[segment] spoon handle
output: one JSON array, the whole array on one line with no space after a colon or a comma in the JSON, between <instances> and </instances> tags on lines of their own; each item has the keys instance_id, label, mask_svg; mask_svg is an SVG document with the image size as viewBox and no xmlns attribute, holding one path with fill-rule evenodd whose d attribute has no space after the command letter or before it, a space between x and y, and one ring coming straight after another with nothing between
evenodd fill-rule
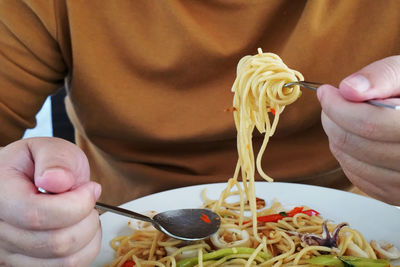
<instances>
[{"instance_id":1,"label":"spoon handle","mask_svg":"<svg viewBox=\"0 0 400 267\"><path fill-rule=\"evenodd\" d=\"M135 219L143 221L146 221L151 223L157 227L157 225L153 219L149 217L132 211L115 206L114 206L99 202L96 202L95 207L96 208L103 211L110 212ZM47 194L51 194L51 193L39 187L38 190L40 193Z\"/></svg>"},{"instance_id":2,"label":"spoon handle","mask_svg":"<svg viewBox=\"0 0 400 267\"><path fill-rule=\"evenodd\" d=\"M149 217L132 211L118 207L106 204L100 202L96 202L95 208L100 209L100 210L115 213L124 216L125 216L139 220L154 223L154 221Z\"/></svg>"}]
</instances>

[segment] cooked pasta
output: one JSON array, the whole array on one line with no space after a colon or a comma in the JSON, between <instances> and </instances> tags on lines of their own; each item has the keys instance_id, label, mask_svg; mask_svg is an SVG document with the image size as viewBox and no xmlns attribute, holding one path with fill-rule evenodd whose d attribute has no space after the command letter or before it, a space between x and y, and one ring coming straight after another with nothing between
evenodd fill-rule
<instances>
[{"instance_id":1,"label":"cooked pasta","mask_svg":"<svg viewBox=\"0 0 400 267\"><path fill-rule=\"evenodd\" d=\"M283 87L286 83L303 80L303 77L298 71L292 70L285 65L278 55L271 53L264 53L259 47L257 56L245 56L239 61L237 69L237 76L232 88L234 95L233 105L235 110L234 113L234 119L237 131L237 143L238 157L237 170L241 170L241 176L250 206L251 212L253 216L253 230L256 237L257 226L256 223L255 188L254 184L255 178L255 166L260 175L266 180L271 182L274 180L264 173L261 166L261 160L269 139L274 133L279 120L280 115L286 106L296 101L301 94L300 89L298 85L291 87ZM255 165L252 138L254 128L264 135L264 140L257 156ZM238 173L235 172L233 179L238 180ZM271 112L273 116L272 124L269 115Z\"/></svg>"},{"instance_id":2,"label":"cooked pasta","mask_svg":"<svg viewBox=\"0 0 400 267\"><path fill-rule=\"evenodd\" d=\"M188 243L170 238L154 229L149 223L139 222L130 225L133 229L132 235L116 237L110 242L115 252L115 260L108 266L158 266L169 267L220 266L318 266L318 260L343 260L344 255L351 255L364 258L375 259L379 256L372 244L368 243L361 234L344 223L337 225L326 222L318 212L307 207L295 207L289 210L283 208L276 199L271 206L266 209L264 200L256 198L255 187L255 178L256 170L266 181L273 181L261 168L261 160L269 139L275 132L279 118L285 107L298 99L301 94L299 86L283 87L286 83L303 80L303 76L298 72L287 67L277 55L270 53L263 53L260 48L257 55L242 57L237 68L237 76L232 88L234 94L233 107L234 119L237 130L237 139L238 161L233 177L228 180L226 188L221 192L219 199L214 200L209 198L204 190L202 195L205 207L213 210L221 216L221 226L218 232L205 240ZM257 157L254 157L252 135L255 128L265 136ZM324 258L320 255L334 255L338 257Z\"/></svg>"},{"instance_id":3,"label":"cooked pasta","mask_svg":"<svg viewBox=\"0 0 400 267\"><path fill-rule=\"evenodd\" d=\"M259 48L259 54L252 56L245 56L239 61L237 69L237 77L233 85L232 90L234 94L233 106L235 111L234 118L237 131L238 164L242 173L242 178L246 180L254 180L255 170L252 136L255 126L259 132L264 134L264 141L258 154L256 161L257 171L265 180L272 181L270 177L264 173L261 167L261 159L267 145L269 139L274 133L278 123L280 115L286 106L297 100L301 94L300 88L298 85L290 87L283 87L286 83L303 80L303 76L297 71L288 68L278 56L272 53L265 53ZM272 124L269 116L270 112L273 116Z\"/></svg>"}]
</instances>

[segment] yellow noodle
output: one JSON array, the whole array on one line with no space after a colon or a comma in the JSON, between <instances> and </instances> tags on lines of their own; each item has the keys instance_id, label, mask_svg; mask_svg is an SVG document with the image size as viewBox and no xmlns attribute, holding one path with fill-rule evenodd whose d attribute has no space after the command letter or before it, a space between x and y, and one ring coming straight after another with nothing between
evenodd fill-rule
<instances>
[{"instance_id":1,"label":"yellow noodle","mask_svg":"<svg viewBox=\"0 0 400 267\"><path fill-rule=\"evenodd\" d=\"M324 219L319 216L311 216L300 213L292 217L286 217L276 222L259 223L256 217L274 214L282 211L281 204L275 200L269 208L258 210L257 205L255 187L255 178L256 172L267 181L273 181L263 170L261 164L262 158L270 138L275 132L280 117L286 106L297 100L301 94L299 86L283 87L286 83L303 80L303 76L298 72L287 67L277 55L270 53L263 53L260 48L257 55L243 57L239 62L237 68L237 76L231 89L234 93L233 106L234 121L237 131L237 144L238 160L232 177L227 182L226 188L221 192L219 198L215 200L208 198L204 189L201 195L204 201L203 207L208 208L218 213L221 217L221 230L215 235L226 243L237 241L247 235L230 234L229 229L236 231L240 230L242 234L248 234L249 238L246 244L256 250L249 254L233 254L221 258L204 261L206 253L216 251L217 247L211 239L188 244L170 238L152 228L135 229L132 235L125 237L116 237L110 242L110 246L116 251L116 257L110 266L122 266L126 260L133 260L137 266L152 266L175 267L184 253L193 253L198 261L198 266L210 267L215 266L260 266L277 267L312 266L306 260L325 251L334 255L345 255L350 242L355 243L372 258L376 258L374 251L362 235L357 231L348 227L341 228L338 248L330 248L323 246L311 246L306 244L301 240L300 235L310 233L321 236ZM264 140L255 158L252 137L254 129L264 135ZM272 255L269 259L265 259L260 256L260 251ZM330 231L337 225L329 224L328 227ZM231 201L233 196L239 201Z\"/></svg>"}]
</instances>

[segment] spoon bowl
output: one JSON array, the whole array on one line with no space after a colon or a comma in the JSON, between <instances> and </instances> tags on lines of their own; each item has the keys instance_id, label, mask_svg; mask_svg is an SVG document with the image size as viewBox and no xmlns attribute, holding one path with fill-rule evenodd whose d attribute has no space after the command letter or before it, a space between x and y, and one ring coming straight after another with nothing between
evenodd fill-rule
<instances>
[{"instance_id":1,"label":"spoon bowl","mask_svg":"<svg viewBox=\"0 0 400 267\"><path fill-rule=\"evenodd\" d=\"M111 212L139 220L150 222L158 230L173 238L186 241L194 241L204 239L217 232L221 224L221 220L218 214L208 209L182 209L166 211L156 214L153 218L125 209L98 202L97 202L95 207L101 210Z\"/></svg>"}]
</instances>

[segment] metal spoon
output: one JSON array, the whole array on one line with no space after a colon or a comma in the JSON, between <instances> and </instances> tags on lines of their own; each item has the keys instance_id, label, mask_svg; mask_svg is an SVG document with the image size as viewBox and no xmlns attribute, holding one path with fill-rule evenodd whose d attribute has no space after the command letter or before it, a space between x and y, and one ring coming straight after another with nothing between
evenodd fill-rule
<instances>
[{"instance_id":1,"label":"metal spoon","mask_svg":"<svg viewBox=\"0 0 400 267\"><path fill-rule=\"evenodd\" d=\"M204 239L218 231L221 221L219 215L208 209L184 209L172 210L156 214L153 218L125 209L97 202L95 207L101 210L111 212L139 220L150 222L157 229L173 238L188 241L194 241Z\"/></svg>"},{"instance_id":2,"label":"metal spoon","mask_svg":"<svg viewBox=\"0 0 400 267\"><path fill-rule=\"evenodd\" d=\"M172 210L156 214L153 218L125 209L99 202L96 202L95 207L100 210L117 214L135 219L152 223L153 226L160 231L173 238L186 241L194 241L204 239L218 231L221 223L221 219L217 213L207 209L184 209ZM38 192L45 194L53 194L47 191L42 188L38 187Z\"/></svg>"},{"instance_id":3,"label":"metal spoon","mask_svg":"<svg viewBox=\"0 0 400 267\"><path fill-rule=\"evenodd\" d=\"M390 98L388 99L381 99L367 100L366 102L373 105L392 109L396 110L400 110L400 98ZM305 81L298 81L294 82L291 82L287 83L282 87L290 87L294 85L298 85L304 88L310 89L315 91L319 88L318 87L322 85L322 83L313 82Z\"/></svg>"}]
</instances>

